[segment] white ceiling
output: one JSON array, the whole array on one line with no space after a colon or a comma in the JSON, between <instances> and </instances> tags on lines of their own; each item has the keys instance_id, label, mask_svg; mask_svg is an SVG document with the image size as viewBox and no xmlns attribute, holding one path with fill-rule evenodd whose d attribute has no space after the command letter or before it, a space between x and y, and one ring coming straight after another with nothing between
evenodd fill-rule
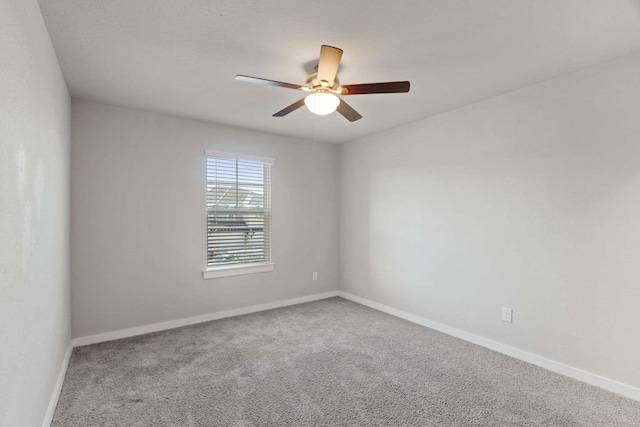
<instances>
[{"instance_id":1,"label":"white ceiling","mask_svg":"<svg viewBox=\"0 0 640 427\"><path fill-rule=\"evenodd\" d=\"M72 97L205 120L269 132L329 142L343 142L482 100L640 49L640 0L419 0L411 1L323 0L39 0ZM345 98L364 118L352 124L337 114L319 118L302 108L281 119L271 115L302 97L303 92L234 81L236 73L302 84L318 57L321 43L343 48L344 53L339 75L342 84L405 80L412 81L409 94L363 95Z\"/></svg>"}]
</instances>

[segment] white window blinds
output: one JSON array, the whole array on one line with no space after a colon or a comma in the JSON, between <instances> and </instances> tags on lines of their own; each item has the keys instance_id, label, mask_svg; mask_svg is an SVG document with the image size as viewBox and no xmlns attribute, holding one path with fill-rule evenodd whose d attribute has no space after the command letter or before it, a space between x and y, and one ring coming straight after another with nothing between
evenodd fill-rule
<instances>
[{"instance_id":1,"label":"white window blinds","mask_svg":"<svg viewBox=\"0 0 640 427\"><path fill-rule=\"evenodd\" d=\"M271 253L271 163L260 161L252 161L217 155L207 154L207 185L206 196L207 218L207 266L211 267L234 264L269 262Z\"/></svg>"}]
</instances>

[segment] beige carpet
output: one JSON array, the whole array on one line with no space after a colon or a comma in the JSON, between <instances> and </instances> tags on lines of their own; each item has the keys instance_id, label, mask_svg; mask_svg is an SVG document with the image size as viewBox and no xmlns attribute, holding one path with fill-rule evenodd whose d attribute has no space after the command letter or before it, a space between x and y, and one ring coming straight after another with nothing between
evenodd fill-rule
<instances>
[{"instance_id":1,"label":"beige carpet","mask_svg":"<svg viewBox=\"0 0 640 427\"><path fill-rule=\"evenodd\" d=\"M74 349L52 426L445 426L640 426L640 403L570 379L486 349L339 298L320 301Z\"/></svg>"}]
</instances>

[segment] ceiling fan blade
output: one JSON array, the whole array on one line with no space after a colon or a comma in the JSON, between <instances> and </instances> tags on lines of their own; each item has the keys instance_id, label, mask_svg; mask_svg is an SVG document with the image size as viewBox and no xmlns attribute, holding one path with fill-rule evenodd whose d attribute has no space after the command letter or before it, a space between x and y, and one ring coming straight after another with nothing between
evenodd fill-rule
<instances>
[{"instance_id":1,"label":"ceiling fan blade","mask_svg":"<svg viewBox=\"0 0 640 427\"><path fill-rule=\"evenodd\" d=\"M249 76L241 75L236 75L235 79L239 81L268 85L287 88L293 89L302 90L302 86L298 85L282 82L266 79Z\"/></svg>"},{"instance_id":2,"label":"ceiling fan blade","mask_svg":"<svg viewBox=\"0 0 640 427\"><path fill-rule=\"evenodd\" d=\"M363 117L342 99L340 99L340 103L336 110L347 119L351 122L357 121Z\"/></svg>"},{"instance_id":3,"label":"ceiling fan blade","mask_svg":"<svg viewBox=\"0 0 640 427\"><path fill-rule=\"evenodd\" d=\"M397 82L369 83L365 84L341 85L340 88L342 90L347 89L340 94L342 95L372 94L389 93L404 93L409 92L410 86L410 81L399 81Z\"/></svg>"},{"instance_id":4,"label":"ceiling fan blade","mask_svg":"<svg viewBox=\"0 0 640 427\"><path fill-rule=\"evenodd\" d=\"M318 65L317 77L319 81L326 81L329 87L333 86L340 62L343 52L341 49L326 45L322 45Z\"/></svg>"},{"instance_id":5,"label":"ceiling fan blade","mask_svg":"<svg viewBox=\"0 0 640 427\"><path fill-rule=\"evenodd\" d=\"M275 117L282 117L296 110L306 104L304 103L305 98L303 98L298 101L292 104L278 112L272 115Z\"/></svg>"}]
</instances>

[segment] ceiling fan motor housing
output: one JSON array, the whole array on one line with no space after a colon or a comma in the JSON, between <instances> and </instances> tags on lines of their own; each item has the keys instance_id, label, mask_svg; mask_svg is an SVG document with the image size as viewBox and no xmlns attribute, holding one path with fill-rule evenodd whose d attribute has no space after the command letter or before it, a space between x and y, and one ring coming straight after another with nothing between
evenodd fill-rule
<instances>
[{"instance_id":1,"label":"ceiling fan motor housing","mask_svg":"<svg viewBox=\"0 0 640 427\"><path fill-rule=\"evenodd\" d=\"M335 76L333 85L329 87L327 83L323 84L318 78L317 72L311 74L307 77L306 84L308 88L312 90L323 89L328 89L332 91L336 91L339 87L340 83L339 79L337 75Z\"/></svg>"}]
</instances>

